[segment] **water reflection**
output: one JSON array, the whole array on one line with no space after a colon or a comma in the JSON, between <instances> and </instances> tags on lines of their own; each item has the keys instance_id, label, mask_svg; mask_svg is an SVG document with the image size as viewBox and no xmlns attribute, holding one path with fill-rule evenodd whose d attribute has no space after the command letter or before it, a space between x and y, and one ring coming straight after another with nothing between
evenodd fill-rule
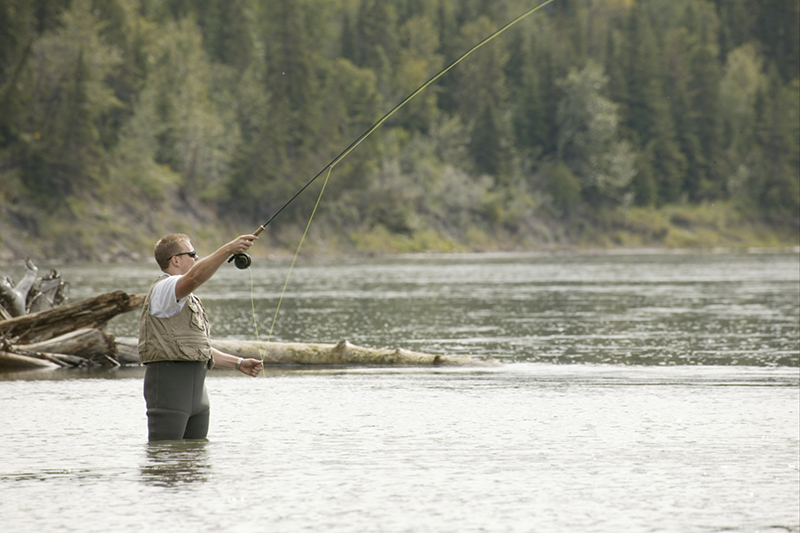
<instances>
[{"instance_id":1,"label":"water reflection","mask_svg":"<svg viewBox=\"0 0 800 533\"><path fill-rule=\"evenodd\" d=\"M211 468L207 451L208 439L201 440L169 441L148 443L146 453L146 462L141 467L141 479L143 483L153 486L170 487L193 483L202 483L207 482Z\"/></svg>"}]
</instances>

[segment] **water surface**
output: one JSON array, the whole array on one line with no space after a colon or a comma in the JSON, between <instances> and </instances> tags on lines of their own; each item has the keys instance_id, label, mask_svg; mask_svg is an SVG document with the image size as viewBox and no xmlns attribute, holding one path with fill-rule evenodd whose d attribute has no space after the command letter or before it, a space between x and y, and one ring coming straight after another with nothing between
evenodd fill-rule
<instances>
[{"instance_id":1,"label":"water surface","mask_svg":"<svg viewBox=\"0 0 800 533\"><path fill-rule=\"evenodd\" d=\"M494 368L273 368L257 380L215 369L208 379L213 415L208 441L147 445L141 369L6 374L0 377L0 450L0 510L4 531L535 531L697 531L797 531L800 526L800 369L800 271L797 254L599 254L589 255L418 256L370 260L300 260L289 283L273 333L274 339L387 346L499 359L504 365ZM245 272L228 267L198 293L207 305L216 337L254 338L253 306L260 336L267 336L289 265L272 261ZM72 300L115 289L143 293L156 273L150 265L59 267L72 286ZM108 329L120 336L136 335L134 313L115 319Z\"/></svg>"}]
</instances>

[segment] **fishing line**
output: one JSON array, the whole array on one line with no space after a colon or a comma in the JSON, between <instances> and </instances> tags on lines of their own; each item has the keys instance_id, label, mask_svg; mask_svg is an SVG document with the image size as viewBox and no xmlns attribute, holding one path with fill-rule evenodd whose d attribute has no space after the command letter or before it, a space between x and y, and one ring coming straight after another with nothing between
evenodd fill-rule
<instances>
[{"instance_id":1,"label":"fishing line","mask_svg":"<svg viewBox=\"0 0 800 533\"><path fill-rule=\"evenodd\" d=\"M412 99L474 52L500 35L513 26L555 0L546 0L515 18L476 44L412 92L385 114L335 157L302 187L263 224L253 234L258 235L290 204L327 170L325 181L319 195L291 264L270 329L268 341L271 338L281 304L284 297L293 268L328 181L334 167L347 156L385 122ZM236 254L230 258L228 262L235 261L236 266L241 269L249 268L251 263L250 258L247 254ZM255 322L255 306L251 298L254 320ZM262 351L262 364L264 360L264 355ZM251 278L251 293L252 291L252 276ZM256 336L258 337L257 327Z\"/></svg>"},{"instance_id":2,"label":"fishing line","mask_svg":"<svg viewBox=\"0 0 800 533\"><path fill-rule=\"evenodd\" d=\"M331 166L329 169L318 198L313 209L298 246L293 258L279 301L269 332L268 340L271 338L284 295L286 291L290 277L301 248L303 244L316 211L319 205L333 167Z\"/></svg>"},{"instance_id":3,"label":"fishing line","mask_svg":"<svg viewBox=\"0 0 800 533\"><path fill-rule=\"evenodd\" d=\"M254 293L254 279L253 270L250 268L248 268L250 275L250 289L252 317L253 319L256 340L260 340L259 337L258 325L255 308ZM262 356L262 362L263 360L263 354Z\"/></svg>"},{"instance_id":4,"label":"fishing line","mask_svg":"<svg viewBox=\"0 0 800 533\"><path fill-rule=\"evenodd\" d=\"M307 234L328 182L333 167L330 166L321 190L299 243L290 266L273 318L266 342L271 340L274 329L277 319L292 272ZM251 306L255 329L256 340L260 341L255 309L253 281L253 270L248 266L251 278ZM266 354L265 352L266 348L262 346L259 341L258 346L262 364L262 371Z\"/></svg>"}]
</instances>

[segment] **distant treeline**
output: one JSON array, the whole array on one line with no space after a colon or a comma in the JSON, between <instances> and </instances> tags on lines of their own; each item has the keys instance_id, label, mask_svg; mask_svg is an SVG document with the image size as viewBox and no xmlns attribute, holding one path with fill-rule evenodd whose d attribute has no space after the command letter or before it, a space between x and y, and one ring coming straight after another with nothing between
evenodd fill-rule
<instances>
[{"instance_id":1,"label":"distant treeline","mask_svg":"<svg viewBox=\"0 0 800 533\"><path fill-rule=\"evenodd\" d=\"M411 234L423 226L454 235L477 226L522 233L535 218L566 219L605 209L723 201L775 223L796 222L800 208L800 0L556 0L469 57L415 99L333 169L320 216L337 232L380 227L392 234ZM538 2L518 0L2 0L0 14L0 215L35 229L44 216L112 221L116 207L138 205L154 210L178 198L222 214L229 213L256 227L391 107L474 44ZM306 221L323 180L281 214L288 222Z\"/></svg>"}]
</instances>

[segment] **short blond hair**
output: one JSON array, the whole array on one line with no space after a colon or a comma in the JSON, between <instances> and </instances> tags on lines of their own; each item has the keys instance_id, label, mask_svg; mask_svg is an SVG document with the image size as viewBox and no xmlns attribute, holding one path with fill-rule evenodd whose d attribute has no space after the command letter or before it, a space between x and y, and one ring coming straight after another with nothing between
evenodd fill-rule
<instances>
[{"instance_id":1,"label":"short blond hair","mask_svg":"<svg viewBox=\"0 0 800 533\"><path fill-rule=\"evenodd\" d=\"M177 233L163 236L156 244L154 248L154 258L163 272L168 268L171 258L180 252L180 243L185 242L190 242L190 238L184 234Z\"/></svg>"}]
</instances>

